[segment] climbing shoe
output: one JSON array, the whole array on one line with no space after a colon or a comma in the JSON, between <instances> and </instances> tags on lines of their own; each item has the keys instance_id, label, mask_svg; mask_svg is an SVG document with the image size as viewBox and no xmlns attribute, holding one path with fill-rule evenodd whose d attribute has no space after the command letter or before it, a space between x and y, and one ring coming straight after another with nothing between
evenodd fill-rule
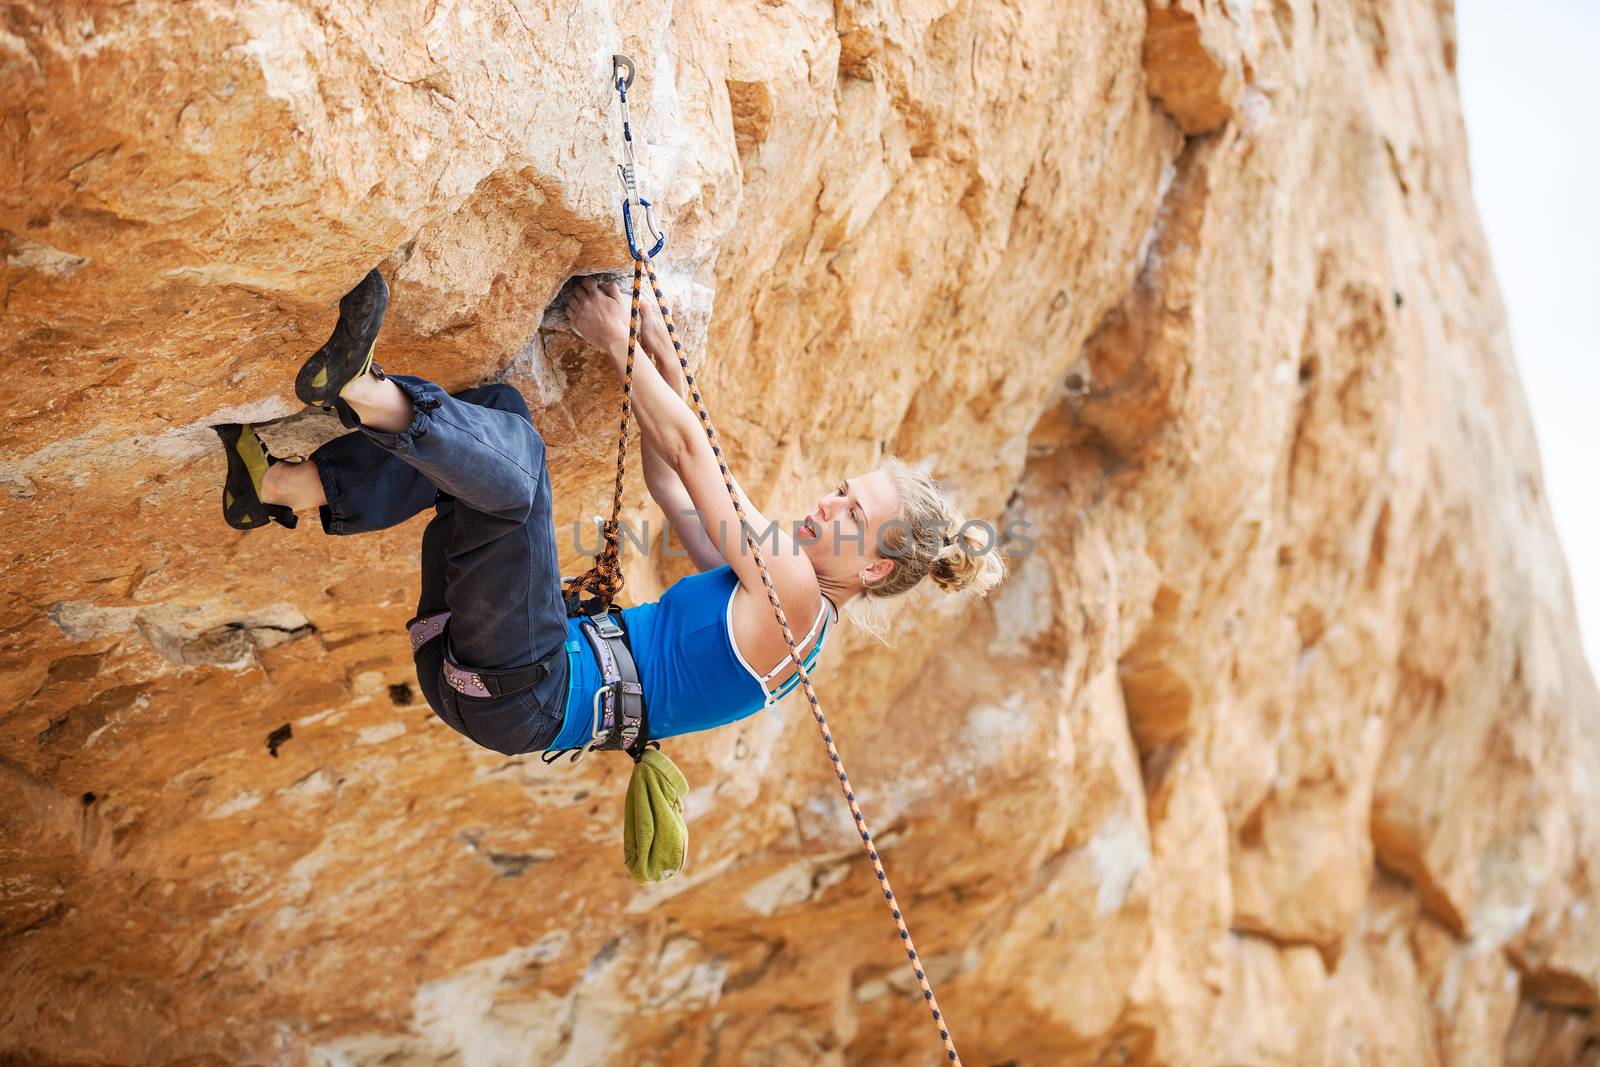
<instances>
[{"instance_id":1,"label":"climbing shoe","mask_svg":"<svg viewBox=\"0 0 1600 1067\"><path fill-rule=\"evenodd\" d=\"M372 353L387 305L388 290L380 273L375 268L353 289L341 299L339 319L329 340L303 364L296 377L296 395L305 404L331 406L348 384L365 373L372 366Z\"/></svg>"},{"instance_id":2,"label":"climbing shoe","mask_svg":"<svg viewBox=\"0 0 1600 1067\"><path fill-rule=\"evenodd\" d=\"M266 504L260 497L261 485L267 469L280 461L269 454L251 426L243 424L220 424L212 427L222 440L228 463L228 470L223 492L223 513L225 521L234 529L251 530L275 522L292 529L299 521L292 509L284 505Z\"/></svg>"}]
</instances>

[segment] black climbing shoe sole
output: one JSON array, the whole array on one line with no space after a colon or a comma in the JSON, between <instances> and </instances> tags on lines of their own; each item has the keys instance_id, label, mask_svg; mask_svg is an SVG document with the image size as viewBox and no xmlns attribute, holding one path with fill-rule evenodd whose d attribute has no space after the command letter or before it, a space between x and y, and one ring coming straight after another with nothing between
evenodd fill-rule
<instances>
[{"instance_id":1,"label":"black climbing shoe sole","mask_svg":"<svg viewBox=\"0 0 1600 1067\"><path fill-rule=\"evenodd\" d=\"M297 375L295 386L297 397L305 404L331 406L342 391L351 381L365 373L372 361L372 353L388 302L388 289L380 273L375 269L340 300L340 316L328 341L304 363Z\"/></svg>"},{"instance_id":2,"label":"black climbing shoe sole","mask_svg":"<svg viewBox=\"0 0 1600 1067\"><path fill-rule=\"evenodd\" d=\"M274 521L288 528L294 528L298 520L292 509L282 505L269 505L261 500L259 487L267 469L279 460L270 455L251 426L243 424L220 424L212 427L222 440L228 463L228 470L223 492L223 517L230 527L242 530L255 529Z\"/></svg>"}]
</instances>

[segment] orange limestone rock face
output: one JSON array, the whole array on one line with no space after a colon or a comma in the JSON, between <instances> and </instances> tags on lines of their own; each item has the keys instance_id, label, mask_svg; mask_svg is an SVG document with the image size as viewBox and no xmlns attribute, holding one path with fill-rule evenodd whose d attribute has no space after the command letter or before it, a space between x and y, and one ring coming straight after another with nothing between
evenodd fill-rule
<instances>
[{"instance_id":1,"label":"orange limestone rock face","mask_svg":"<svg viewBox=\"0 0 1600 1067\"><path fill-rule=\"evenodd\" d=\"M894 452L945 477L969 514L1022 531L1008 581L982 602L917 596L887 646L841 626L816 676L830 725L967 1064L1554 1064L1594 1060L1600 980L1600 716L1468 178L1448 8L1359 2L667 3L73 2L15 0L0 15L0 348L8 354L0 431L0 683L0 1059L43 1064L906 1064L944 1061L803 701L669 744L689 783L690 865L677 879L638 890L618 860L625 759L552 766L474 747L435 718L419 694L402 625L416 610L419 520L374 535L325 537L316 521L239 533L218 514L224 463L209 425L252 421L275 456L302 457L341 427L292 398L295 369L330 333L339 296L376 265L393 290L378 360L457 390L493 378L520 387L547 444L566 574L609 503L619 393L607 364L566 329L564 285L575 274L628 270L617 217L620 146L609 54L640 61L630 98L643 184L670 236L659 264L733 469L768 515L800 517L835 478ZM630 550L628 597L653 600L687 562ZM662 527L635 467L623 518Z\"/></svg>"}]
</instances>

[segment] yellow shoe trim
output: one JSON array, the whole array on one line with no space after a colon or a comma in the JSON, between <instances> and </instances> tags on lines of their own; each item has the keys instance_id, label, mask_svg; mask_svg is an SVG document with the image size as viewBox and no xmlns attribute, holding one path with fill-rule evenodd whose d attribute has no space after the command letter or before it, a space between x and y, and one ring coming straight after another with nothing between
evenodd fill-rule
<instances>
[{"instance_id":1,"label":"yellow shoe trim","mask_svg":"<svg viewBox=\"0 0 1600 1067\"><path fill-rule=\"evenodd\" d=\"M355 375L339 390L338 395L342 397L351 384L363 377L367 375L370 370L373 360L373 354L375 350L375 339L373 343L369 348L362 369Z\"/></svg>"},{"instance_id":2,"label":"yellow shoe trim","mask_svg":"<svg viewBox=\"0 0 1600 1067\"><path fill-rule=\"evenodd\" d=\"M246 427L241 433L237 443L236 450L245 463L254 488L259 498L262 482L268 466L267 458L260 440L251 427Z\"/></svg>"}]
</instances>

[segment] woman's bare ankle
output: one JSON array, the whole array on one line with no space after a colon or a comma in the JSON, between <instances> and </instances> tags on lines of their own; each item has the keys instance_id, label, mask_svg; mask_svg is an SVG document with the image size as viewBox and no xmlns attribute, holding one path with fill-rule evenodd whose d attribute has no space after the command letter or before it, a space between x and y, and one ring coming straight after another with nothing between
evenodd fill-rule
<instances>
[{"instance_id":1,"label":"woman's bare ankle","mask_svg":"<svg viewBox=\"0 0 1600 1067\"><path fill-rule=\"evenodd\" d=\"M379 379L369 372L349 382L340 397L354 410L363 427L387 433L398 433L409 427L415 415L410 397L391 380Z\"/></svg>"},{"instance_id":2,"label":"woman's bare ankle","mask_svg":"<svg viewBox=\"0 0 1600 1067\"><path fill-rule=\"evenodd\" d=\"M296 511L323 505L326 501L319 474L314 463L308 460L300 462L281 462L271 465L263 477L260 495L263 503L285 505Z\"/></svg>"},{"instance_id":3,"label":"woman's bare ankle","mask_svg":"<svg viewBox=\"0 0 1600 1067\"><path fill-rule=\"evenodd\" d=\"M259 494L263 503L276 505L288 503L284 498L285 478L291 468L298 465L290 462L278 462L269 466L262 478Z\"/></svg>"}]
</instances>

